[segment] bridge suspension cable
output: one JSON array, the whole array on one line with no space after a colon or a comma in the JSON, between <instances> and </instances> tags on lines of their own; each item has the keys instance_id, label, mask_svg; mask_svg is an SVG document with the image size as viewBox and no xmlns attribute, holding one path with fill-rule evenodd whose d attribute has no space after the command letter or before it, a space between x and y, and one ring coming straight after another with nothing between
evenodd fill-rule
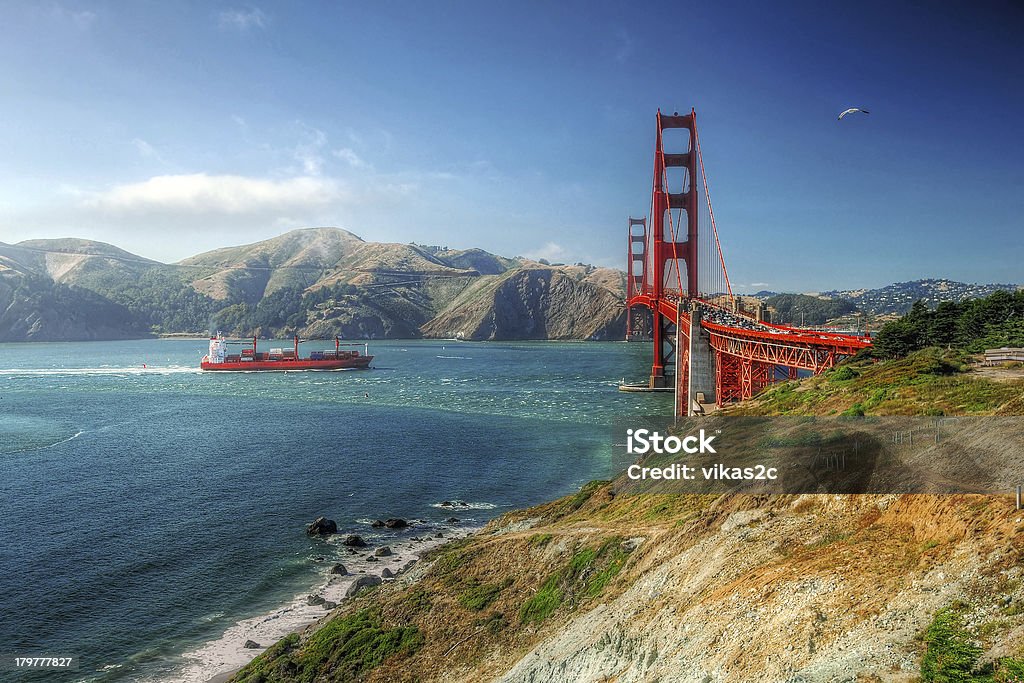
<instances>
[{"instance_id":1,"label":"bridge suspension cable","mask_svg":"<svg viewBox=\"0 0 1024 683\"><path fill-rule=\"evenodd\" d=\"M714 241L714 249L717 253L718 260L721 267L721 273L728 297L730 307L734 307L735 301L723 255L709 191L705 168L703 162L701 147L696 125L694 127L695 146L697 153L700 172L702 177L704 193L706 204Z\"/></svg>"}]
</instances>

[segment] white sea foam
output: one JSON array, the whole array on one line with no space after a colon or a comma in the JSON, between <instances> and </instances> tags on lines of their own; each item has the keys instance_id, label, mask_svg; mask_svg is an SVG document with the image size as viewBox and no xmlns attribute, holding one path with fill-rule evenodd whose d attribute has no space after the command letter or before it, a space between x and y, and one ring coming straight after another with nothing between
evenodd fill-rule
<instances>
[{"instance_id":1,"label":"white sea foam","mask_svg":"<svg viewBox=\"0 0 1024 683\"><path fill-rule=\"evenodd\" d=\"M52 443L38 445L7 451L0 451L0 454L5 455L10 455L36 451L49 449L71 441L77 438L85 432L81 430L68 437L56 441Z\"/></svg>"},{"instance_id":2,"label":"white sea foam","mask_svg":"<svg viewBox=\"0 0 1024 683\"><path fill-rule=\"evenodd\" d=\"M144 367L139 366L127 367L114 367L104 366L92 368L26 368L0 369L0 376L80 376L103 375L125 376L130 375L159 375L182 374L197 374L202 372L199 368L182 366L150 366Z\"/></svg>"},{"instance_id":3,"label":"white sea foam","mask_svg":"<svg viewBox=\"0 0 1024 683\"><path fill-rule=\"evenodd\" d=\"M431 504L431 507L448 510L461 510L465 509L482 510L489 510L498 507L496 504L487 502L467 502L459 500L454 500L450 501L445 501Z\"/></svg>"}]
</instances>

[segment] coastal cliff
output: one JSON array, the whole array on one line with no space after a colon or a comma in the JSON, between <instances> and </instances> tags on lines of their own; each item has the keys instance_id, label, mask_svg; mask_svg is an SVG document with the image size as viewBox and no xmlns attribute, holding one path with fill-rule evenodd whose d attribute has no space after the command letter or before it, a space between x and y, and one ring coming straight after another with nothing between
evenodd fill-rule
<instances>
[{"instance_id":1,"label":"coastal cliff","mask_svg":"<svg viewBox=\"0 0 1024 683\"><path fill-rule=\"evenodd\" d=\"M402 579L360 595L319 626L277 644L234 677L234 681L364 680L369 681L652 681L756 681L916 680L926 648L919 638L940 611L955 605L989 662L1021 655L1024 644L1024 592L1021 588L1024 523L1009 499L962 496L783 496L777 497L613 496L610 484L593 483L574 495L544 506L503 516L477 535L436 552L418 580Z\"/></svg>"},{"instance_id":2,"label":"coastal cliff","mask_svg":"<svg viewBox=\"0 0 1024 683\"><path fill-rule=\"evenodd\" d=\"M318 624L275 644L232 678L239 682L336 680L537 683L544 681L676 681L700 683L735 681L1015 681L1024 676L1024 513L1015 510L1012 495L677 495L631 494L609 482L592 482L575 494L544 505L503 515L476 535L445 546L426 557L414 571L356 596ZM1021 415L1024 375L1020 368L986 368L954 363L954 353L929 350L880 364L860 360L822 376L780 386L757 401L732 409L735 414L830 414L840 405L861 404L871 413L918 413L923 405L943 406L947 414Z\"/></svg>"}]
</instances>

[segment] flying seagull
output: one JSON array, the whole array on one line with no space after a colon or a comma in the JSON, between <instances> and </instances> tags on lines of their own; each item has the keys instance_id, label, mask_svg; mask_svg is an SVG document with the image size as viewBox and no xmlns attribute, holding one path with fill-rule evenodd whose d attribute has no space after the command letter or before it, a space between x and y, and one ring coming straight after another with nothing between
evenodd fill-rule
<instances>
[{"instance_id":1,"label":"flying seagull","mask_svg":"<svg viewBox=\"0 0 1024 683\"><path fill-rule=\"evenodd\" d=\"M841 120L847 115L859 112L865 114L869 114L869 111L864 109L858 108L849 108L838 115L838 120Z\"/></svg>"}]
</instances>

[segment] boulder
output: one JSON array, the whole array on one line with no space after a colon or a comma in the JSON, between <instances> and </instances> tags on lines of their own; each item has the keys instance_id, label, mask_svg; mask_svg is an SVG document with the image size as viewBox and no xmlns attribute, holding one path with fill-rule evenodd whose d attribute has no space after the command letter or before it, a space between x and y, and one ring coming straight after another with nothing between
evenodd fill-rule
<instances>
[{"instance_id":1,"label":"boulder","mask_svg":"<svg viewBox=\"0 0 1024 683\"><path fill-rule=\"evenodd\" d=\"M311 595L307 597L307 604L311 606L320 605L324 604L325 600L322 596L318 595Z\"/></svg>"},{"instance_id":2,"label":"boulder","mask_svg":"<svg viewBox=\"0 0 1024 683\"><path fill-rule=\"evenodd\" d=\"M355 580L346 592L346 597L354 597L358 592L364 588L380 585L382 581L381 577L366 575L368 576L361 576Z\"/></svg>"},{"instance_id":3,"label":"boulder","mask_svg":"<svg viewBox=\"0 0 1024 683\"><path fill-rule=\"evenodd\" d=\"M381 577L385 579L389 579L394 577L394 573L389 569L388 568L384 568L381 573Z\"/></svg>"},{"instance_id":4,"label":"boulder","mask_svg":"<svg viewBox=\"0 0 1024 683\"><path fill-rule=\"evenodd\" d=\"M335 521L323 517L319 517L307 526L306 533L311 536L323 536L337 533L338 529L337 525Z\"/></svg>"},{"instance_id":5,"label":"boulder","mask_svg":"<svg viewBox=\"0 0 1024 683\"><path fill-rule=\"evenodd\" d=\"M330 601L326 601L322 604L325 610L330 610L334 609L338 606L336 602Z\"/></svg>"},{"instance_id":6,"label":"boulder","mask_svg":"<svg viewBox=\"0 0 1024 683\"><path fill-rule=\"evenodd\" d=\"M405 528L409 526L409 524L406 520L398 518L390 518L384 521L384 525L386 528L393 529L400 529Z\"/></svg>"},{"instance_id":7,"label":"boulder","mask_svg":"<svg viewBox=\"0 0 1024 683\"><path fill-rule=\"evenodd\" d=\"M243 647L247 649L260 649L264 646L250 639L245 641Z\"/></svg>"},{"instance_id":8,"label":"boulder","mask_svg":"<svg viewBox=\"0 0 1024 683\"><path fill-rule=\"evenodd\" d=\"M376 528L381 528L385 526L385 522L379 519L376 519L378 520L374 520L371 524L371 527Z\"/></svg>"},{"instance_id":9,"label":"boulder","mask_svg":"<svg viewBox=\"0 0 1024 683\"><path fill-rule=\"evenodd\" d=\"M333 565L330 571L330 574L335 575L341 575L343 576L349 574L346 568L342 563L337 563Z\"/></svg>"},{"instance_id":10,"label":"boulder","mask_svg":"<svg viewBox=\"0 0 1024 683\"><path fill-rule=\"evenodd\" d=\"M393 554L389 546L383 546L376 549L374 553L375 557L385 557L390 556Z\"/></svg>"},{"instance_id":11,"label":"boulder","mask_svg":"<svg viewBox=\"0 0 1024 683\"><path fill-rule=\"evenodd\" d=\"M446 519L447 524L448 523L453 524L459 523L459 518L454 517L450 517Z\"/></svg>"},{"instance_id":12,"label":"boulder","mask_svg":"<svg viewBox=\"0 0 1024 683\"><path fill-rule=\"evenodd\" d=\"M376 557L372 555L366 557L366 561L371 562L375 562L379 561L377 557Z\"/></svg>"},{"instance_id":13,"label":"boulder","mask_svg":"<svg viewBox=\"0 0 1024 683\"><path fill-rule=\"evenodd\" d=\"M351 547L363 547L367 545L360 535L347 535L343 542L343 545Z\"/></svg>"}]
</instances>

